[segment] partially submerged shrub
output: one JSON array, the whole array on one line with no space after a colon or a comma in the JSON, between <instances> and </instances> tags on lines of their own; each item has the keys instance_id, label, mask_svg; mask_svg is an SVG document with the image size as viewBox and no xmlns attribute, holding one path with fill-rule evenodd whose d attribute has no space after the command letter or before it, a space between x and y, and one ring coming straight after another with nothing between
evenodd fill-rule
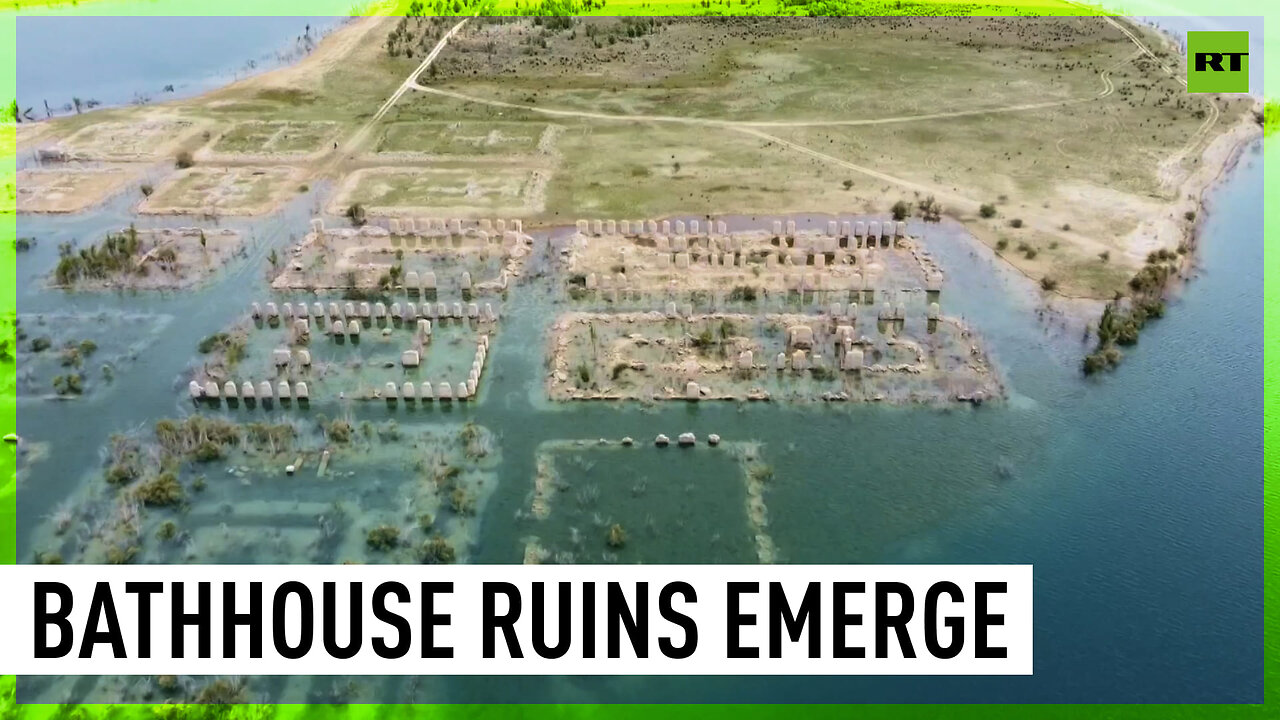
<instances>
[{"instance_id":1,"label":"partially submerged shrub","mask_svg":"<svg viewBox=\"0 0 1280 720\"><path fill-rule=\"evenodd\" d=\"M184 497L184 491L173 472L164 472L134 487L134 495L142 503L149 506L170 506L180 504Z\"/></svg>"},{"instance_id":2,"label":"partially submerged shrub","mask_svg":"<svg viewBox=\"0 0 1280 720\"><path fill-rule=\"evenodd\" d=\"M456 552L452 545L444 538L438 534L423 544L421 551L422 562L430 564L450 564L456 562Z\"/></svg>"},{"instance_id":3,"label":"partially submerged shrub","mask_svg":"<svg viewBox=\"0 0 1280 720\"><path fill-rule=\"evenodd\" d=\"M619 549L625 546L627 538L624 528L619 524L615 523L609 529L606 538L606 543L610 548Z\"/></svg>"},{"instance_id":4,"label":"partially submerged shrub","mask_svg":"<svg viewBox=\"0 0 1280 720\"><path fill-rule=\"evenodd\" d=\"M399 544L400 532L398 528L388 525L383 525L370 530L367 535L366 542L368 547L376 551L388 551L393 549Z\"/></svg>"}]
</instances>

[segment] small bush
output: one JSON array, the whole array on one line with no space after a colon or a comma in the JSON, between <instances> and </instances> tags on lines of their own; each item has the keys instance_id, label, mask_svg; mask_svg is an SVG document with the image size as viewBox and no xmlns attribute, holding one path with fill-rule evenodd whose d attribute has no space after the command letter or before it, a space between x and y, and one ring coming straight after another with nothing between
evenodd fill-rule
<instances>
[{"instance_id":1,"label":"small bush","mask_svg":"<svg viewBox=\"0 0 1280 720\"><path fill-rule=\"evenodd\" d=\"M221 447L216 443L212 441L206 440L197 447L194 453L194 458L197 462L206 463L220 460L223 456Z\"/></svg>"},{"instance_id":2,"label":"small bush","mask_svg":"<svg viewBox=\"0 0 1280 720\"><path fill-rule=\"evenodd\" d=\"M430 564L453 564L456 560L456 552L452 545L440 535L437 535L425 542L421 549L422 562Z\"/></svg>"},{"instance_id":3,"label":"small bush","mask_svg":"<svg viewBox=\"0 0 1280 720\"><path fill-rule=\"evenodd\" d=\"M461 487L455 487L450 495L450 506L455 514L466 517L476 515L476 506L475 499Z\"/></svg>"},{"instance_id":4,"label":"small bush","mask_svg":"<svg viewBox=\"0 0 1280 720\"><path fill-rule=\"evenodd\" d=\"M398 545L400 533L399 529L393 526L387 525L383 525L370 530L367 535L366 542L368 547L376 551L388 551L393 549Z\"/></svg>"},{"instance_id":5,"label":"small bush","mask_svg":"<svg viewBox=\"0 0 1280 720\"><path fill-rule=\"evenodd\" d=\"M626 533L621 525L615 523L609 529L606 538L606 543L610 548L619 549L625 546L627 538Z\"/></svg>"},{"instance_id":6,"label":"small bush","mask_svg":"<svg viewBox=\"0 0 1280 720\"><path fill-rule=\"evenodd\" d=\"M772 480L774 476L774 472L771 466L762 464L753 466L749 472L750 479L756 482L761 483L767 482Z\"/></svg>"},{"instance_id":7,"label":"small bush","mask_svg":"<svg viewBox=\"0 0 1280 720\"><path fill-rule=\"evenodd\" d=\"M129 465L122 463L112 465L105 471L105 481L113 485L122 485L133 481L137 477L137 473L136 469Z\"/></svg>"},{"instance_id":8,"label":"small bush","mask_svg":"<svg viewBox=\"0 0 1280 720\"><path fill-rule=\"evenodd\" d=\"M836 374L832 369L825 367L811 367L810 373L813 380L821 382L830 382L836 378Z\"/></svg>"},{"instance_id":9,"label":"small bush","mask_svg":"<svg viewBox=\"0 0 1280 720\"><path fill-rule=\"evenodd\" d=\"M1099 352L1095 352L1086 356L1083 361L1082 370L1085 375L1091 375L1109 368L1109 366L1103 354Z\"/></svg>"},{"instance_id":10,"label":"small bush","mask_svg":"<svg viewBox=\"0 0 1280 720\"><path fill-rule=\"evenodd\" d=\"M70 395L80 395L83 391L83 378L81 374L77 373L72 373L65 375L59 375L53 378L52 385L56 394L61 396Z\"/></svg>"},{"instance_id":11,"label":"small bush","mask_svg":"<svg viewBox=\"0 0 1280 720\"><path fill-rule=\"evenodd\" d=\"M353 226L360 227L367 223L367 216L365 207L359 202L350 204L344 213Z\"/></svg>"},{"instance_id":12,"label":"small bush","mask_svg":"<svg viewBox=\"0 0 1280 720\"><path fill-rule=\"evenodd\" d=\"M345 443L349 442L352 434L352 426L347 422L343 420L334 420L326 427L326 434L329 440L336 443Z\"/></svg>"},{"instance_id":13,"label":"small bush","mask_svg":"<svg viewBox=\"0 0 1280 720\"><path fill-rule=\"evenodd\" d=\"M1058 281L1050 276L1046 276L1040 279L1040 285L1043 291L1054 291L1058 286Z\"/></svg>"},{"instance_id":14,"label":"small bush","mask_svg":"<svg viewBox=\"0 0 1280 720\"><path fill-rule=\"evenodd\" d=\"M195 162L191 153L185 150L178 153L175 158L175 166L179 169L186 169L194 166Z\"/></svg>"},{"instance_id":15,"label":"small bush","mask_svg":"<svg viewBox=\"0 0 1280 720\"><path fill-rule=\"evenodd\" d=\"M1022 228L1024 224L1022 219L1018 218L1012 218L1009 223L1011 227L1016 228Z\"/></svg>"},{"instance_id":16,"label":"small bush","mask_svg":"<svg viewBox=\"0 0 1280 720\"><path fill-rule=\"evenodd\" d=\"M979 211L980 216L987 219L995 217L997 213L997 209L995 205L991 203L981 204Z\"/></svg>"},{"instance_id":17,"label":"small bush","mask_svg":"<svg viewBox=\"0 0 1280 720\"><path fill-rule=\"evenodd\" d=\"M136 486L134 490L135 497L144 504L150 506L169 506L176 505L182 502L184 495L183 489L173 472L165 472Z\"/></svg>"}]
</instances>

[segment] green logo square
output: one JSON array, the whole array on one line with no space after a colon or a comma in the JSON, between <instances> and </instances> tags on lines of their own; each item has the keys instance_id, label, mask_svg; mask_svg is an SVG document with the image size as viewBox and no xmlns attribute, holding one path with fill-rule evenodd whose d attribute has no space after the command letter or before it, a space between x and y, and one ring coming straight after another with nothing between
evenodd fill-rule
<instances>
[{"instance_id":1,"label":"green logo square","mask_svg":"<svg viewBox=\"0 0 1280 720\"><path fill-rule=\"evenodd\" d=\"M1187 46L1188 50L1187 89L1189 93L1247 93L1249 89L1249 50L1248 33L1244 31L1188 31L1187 36Z\"/></svg>"}]
</instances>

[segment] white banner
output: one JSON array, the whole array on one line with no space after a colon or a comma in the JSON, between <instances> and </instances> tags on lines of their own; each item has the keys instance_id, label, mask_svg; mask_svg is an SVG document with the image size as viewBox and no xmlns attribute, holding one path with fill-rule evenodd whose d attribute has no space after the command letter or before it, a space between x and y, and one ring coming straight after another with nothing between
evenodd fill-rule
<instances>
[{"instance_id":1,"label":"white banner","mask_svg":"<svg viewBox=\"0 0 1280 720\"><path fill-rule=\"evenodd\" d=\"M1033 602L1031 565L629 565L501 566L300 565L50 566L5 566L0 597L0 674L43 675L1024 675L1032 673Z\"/></svg>"}]
</instances>

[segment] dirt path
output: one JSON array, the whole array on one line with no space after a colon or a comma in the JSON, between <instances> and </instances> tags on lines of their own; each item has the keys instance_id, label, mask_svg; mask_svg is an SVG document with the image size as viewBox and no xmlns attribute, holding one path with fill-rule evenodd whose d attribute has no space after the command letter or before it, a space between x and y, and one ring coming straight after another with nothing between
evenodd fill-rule
<instances>
[{"instance_id":1,"label":"dirt path","mask_svg":"<svg viewBox=\"0 0 1280 720\"><path fill-rule=\"evenodd\" d=\"M1177 170L1183 160L1199 146L1220 118L1220 108L1210 95L1200 96L1208 108L1205 121L1188 140L1187 144L1160 164L1161 176L1166 185L1177 185ZM1160 67L1168 76L1183 86L1187 86L1186 78L1180 76L1167 64L1160 60L1158 56L1140 40L1138 36L1121 22L1109 16L1104 16L1105 21L1127 37L1138 49L1139 56L1145 56ZM1077 3L1069 3L1083 7L1088 7Z\"/></svg>"},{"instance_id":2,"label":"dirt path","mask_svg":"<svg viewBox=\"0 0 1280 720\"><path fill-rule=\"evenodd\" d=\"M416 79L427 70L453 37L460 31L471 17L464 17L444 34L423 60L382 105L368 121L341 142L328 156L328 161L323 164L321 174L327 174L335 169L336 165L343 159L350 160L354 159L354 153L364 141L370 131L386 114L402 96L416 85Z\"/></svg>"},{"instance_id":3,"label":"dirt path","mask_svg":"<svg viewBox=\"0 0 1280 720\"><path fill-rule=\"evenodd\" d=\"M742 121L663 115L644 115L616 114L546 108L485 98L413 83L412 89L464 101L511 109L523 110L548 116L606 121L635 122L658 122L730 128L796 128L862 126L889 124L1026 111L1089 102L1109 95L1115 89L1104 76L1104 89L1096 96L1063 100L1028 103L992 108L950 111L929 114L853 120Z\"/></svg>"}]
</instances>

